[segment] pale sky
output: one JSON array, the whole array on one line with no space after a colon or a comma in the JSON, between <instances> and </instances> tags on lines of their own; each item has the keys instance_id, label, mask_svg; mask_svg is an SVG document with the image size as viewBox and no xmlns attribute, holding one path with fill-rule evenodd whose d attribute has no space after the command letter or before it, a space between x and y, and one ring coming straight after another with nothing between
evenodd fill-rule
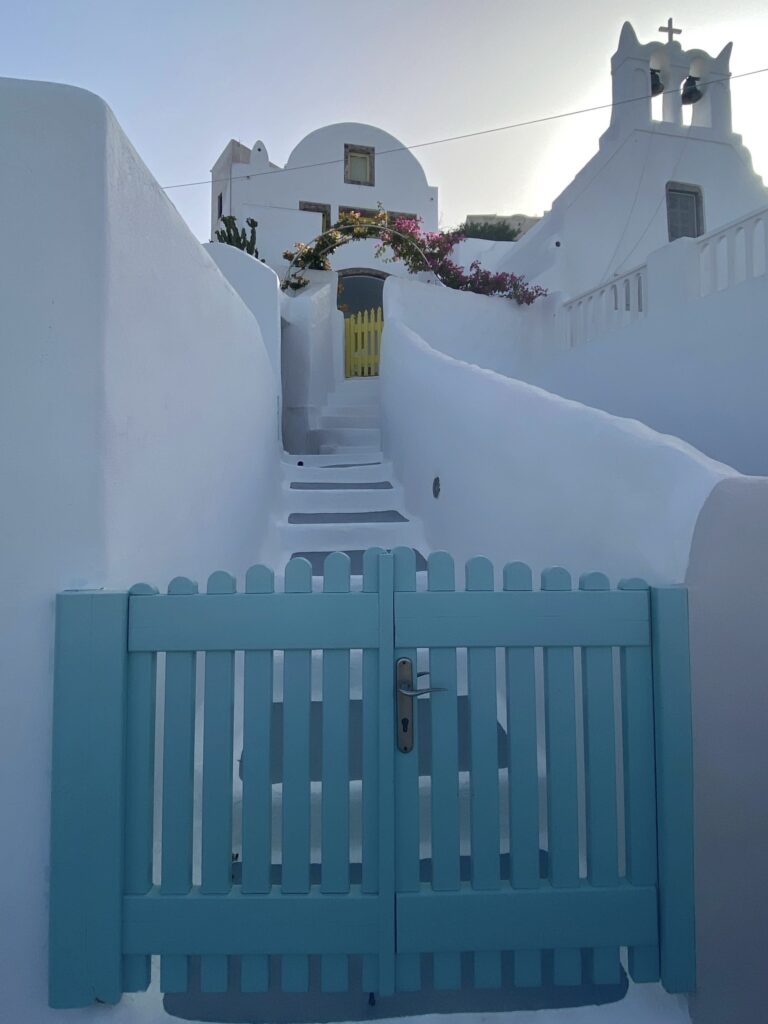
<instances>
[{"instance_id":1,"label":"pale sky","mask_svg":"<svg viewBox=\"0 0 768 1024\"><path fill-rule=\"evenodd\" d=\"M709 0L677 0L673 3L603 0L588 3L505 0L139 0L1 0L0 75L63 82L92 90L107 101L147 165L162 185L209 179L211 166L230 137L249 145L263 138L272 160L282 165L295 145L312 129L338 121L364 121L385 129L408 145L610 102L610 64L623 20L631 20L642 43L661 37L656 29L673 15L684 46L718 53L729 40L735 44L730 68L735 75L768 66L768 8L763 0L741 0L727 5ZM469 212L541 214L593 153L610 116L607 110L416 150L431 183L439 187L442 226L455 225ZM768 179L768 72L732 82L734 125L753 155L755 168ZM198 238L208 238L209 184L168 191Z\"/></svg>"}]
</instances>

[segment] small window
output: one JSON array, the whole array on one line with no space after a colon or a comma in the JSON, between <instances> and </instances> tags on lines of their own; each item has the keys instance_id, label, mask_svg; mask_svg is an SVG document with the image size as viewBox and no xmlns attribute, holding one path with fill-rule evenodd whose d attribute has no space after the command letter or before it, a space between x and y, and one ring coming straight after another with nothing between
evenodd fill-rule
<instances>
[{"instance_id":1,"label":"small window","mask_svg":"<svg viewBox=\"0 0 768 1024\"><path fill-rule=\"evenodd\" d=\"M220 220L223 214L223 193L219 192L217 199L217 218Z\"/></svg>"},{"instance_id":2,"label":"small window","mask_svg":"<svg viewBox=\"0 0 768 1024\"><path fill-rule=\"evenodd\" d=\"M378 210L370 209L366 209L357 207L339 206L339 218L353 213L357 213L365 220L374 220L378 214Z\"/></svg>"},{"instance_id":3,"label":"small window","mask_svg":"<svg viewBox=\"0 0 768 1024\"><path fill-rule=\"evenodd\" d=\"M374 165L374 148L370 147L345 144L344 151L344 183L373 186L375 182Z\"/></svg>"},{"instance_id":4,"label":"small window","mask_svg":"<svg viewBox=\"0 0 768 1024\"><path fill-rule=\"evenodd\" d=\"M412 213L405 213L393 211L387 211L387 222L388 226L392 227L398 219L417 220L418 216Z\"/></svg>"},{"instance_id":5,"label":"small window","mask_svg":"<svg viewBox=\"0 0 768 1024\"><path fill-rule=\"evenodd\" d=\"M703 203L701 188L695 185L669 182L666 187L668 227L669 241L682 237L698 237L704 233Z\"/></svg>"},{"instance_id":6,"label":"small window","mask_svg":"<svg viewBox=\"0 0 768 1024\"><path fill-rule=\"evenodd\" d=\"M299 209L303 211L322 213L322 232L329 231L331 224L331 208L330 204L317 203L315 202L299 201Z\"/></svg>"}]
</instances>

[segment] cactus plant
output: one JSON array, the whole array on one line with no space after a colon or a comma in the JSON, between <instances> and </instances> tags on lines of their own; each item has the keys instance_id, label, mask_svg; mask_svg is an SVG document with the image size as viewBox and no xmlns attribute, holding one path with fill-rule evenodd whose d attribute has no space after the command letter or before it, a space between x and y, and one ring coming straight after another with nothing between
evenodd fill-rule
<instances>
[{"instance_id":1,"label":"cactus plant","mask_svg":"<svg viewBox=\"0 0 768 1024\"><path fill-rule=\"evenodd\" d=\"M244 228L238 229L236 216L230 215L221 218L224 228L215 230L216 239L220 242L234 246L258 259L259 253L256 247L256 229L258 225L256 220L252 218L246 218L246 224L250 230L249 235Z\"/></svg>"}]
</instances>

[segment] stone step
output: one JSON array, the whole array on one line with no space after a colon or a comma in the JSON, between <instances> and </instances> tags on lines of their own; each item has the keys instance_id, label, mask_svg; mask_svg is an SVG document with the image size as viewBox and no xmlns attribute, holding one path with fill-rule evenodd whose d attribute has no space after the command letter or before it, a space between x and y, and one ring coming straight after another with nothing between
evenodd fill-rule
<instances>
[{"instance_id":1,"label":"stone step","mask_svg":"<svg viewBox=\"0 0 768 1024\"><path fill-rule=\"evenodd\" d=\"M383 523L408 522L408 518L395 509L388 508L380 511L339 511L289 512L287 523L294 525L319 525L335 523Z\"/></svg>"},{"instance_id":2,"label":"stone step","mask_svg":"<svg viewBox=\"0 0 768 1024\"><path fill-rule=\"evenodd\" d=\"M377 452L366 458L360 458L356 452L354 456L334 454L308 456L298 460L306 463L303 465L291 464L284 461L282 467L283 482L299 481L316 483L371 482L388 482L392 475L392 467L389 460L382 460L381 453Z\"/></svg>"},{"instance_id":3,"label":"stone step","mask_svg":"<svg viewBox=\"0 0 768 1024\"><path fill-rule=\"evenodd\" d=\"M322 453L326 446L370 448L380 448L381 442L381 432L379 427L353 426L336 426L318 429L311 431L313 443L317 446L318 452Z\"/></svg>"},{"instance_id":4,"label":"stone step","mask_svg":"<svg viewBox=\"0 0 768 1024\"><path fill-rule=\"evenodd\" d=\"M315 430L327 430L333 428L380 428L381 419L379 411L375 409L338 413L334 411L329 411L325 409L318 418Z\"/></svg>"},{"instance_id":5,"label":"stone step","mask_svg":"<svg viewBox=\"0 0 768 1024\"><path fill-rule=\"evenodd\" d=\"M363 448L358 445L350 444L323 443L319 449L319 454L336 456L340 463L354 462L359 464L368 460L372 461L372 456L374 456L378 449L370 448Z\"/></svg>"},{"instance_id":6,"label":"stone step","mask_svg":"<svg viewBox=\"0 0 768 1024\"><path fill-rule=\"evenodd\" d=\"M277 524L282 548L286 551L323 551L363 549L374 546L380 546L387 549L403 545L425 550L420 524L408 521L386 522L361 522L291 523L286 519Z\"/></svg>"},{"instance_id":7,"label":"stone step","mask_svg":"<svg viewBox=\"0 0 768 1024\"><path fill-rule=\"evenodd\" d=\"M399 509L402 505L402 493L399 487L395 488L388 482L384 482L372 488L369 482L354 482L329 485L313 483L305 488L301 484L297 486L284 485L284 508L289 512L347 512L383 511L389 509Z\"/></svg>"}]
</instances>

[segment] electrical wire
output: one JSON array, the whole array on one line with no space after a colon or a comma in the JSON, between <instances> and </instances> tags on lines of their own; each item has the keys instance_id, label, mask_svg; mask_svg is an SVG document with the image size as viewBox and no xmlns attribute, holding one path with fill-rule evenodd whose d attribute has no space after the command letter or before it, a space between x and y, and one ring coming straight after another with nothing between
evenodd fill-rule
<instances>
[{"instance_id":1,"label":"electrical wire","mask_svg":"<svg viewBox=\"0 0 768 1024\"><path fill-rule=\"evenodd\" d=\"M544 116L501 126L469 132L415 144L409 146L404 145L376 151L376 157L398 152L410 151L431 146L483 136L613 108L627 104L646 101L650 96L632 98ZM343 158L330 160L253 172L243 175L232 176L232 181L276 174L280 174L326 166L343 164ZM161 187L166 190L207 185L231 180L227 177L179 183ZM730 81L768 72L768 67L710 80L707 85L723 81ZM667 93L676 93L677 90L666 90Z\"/></svg>"}]
</instances>

